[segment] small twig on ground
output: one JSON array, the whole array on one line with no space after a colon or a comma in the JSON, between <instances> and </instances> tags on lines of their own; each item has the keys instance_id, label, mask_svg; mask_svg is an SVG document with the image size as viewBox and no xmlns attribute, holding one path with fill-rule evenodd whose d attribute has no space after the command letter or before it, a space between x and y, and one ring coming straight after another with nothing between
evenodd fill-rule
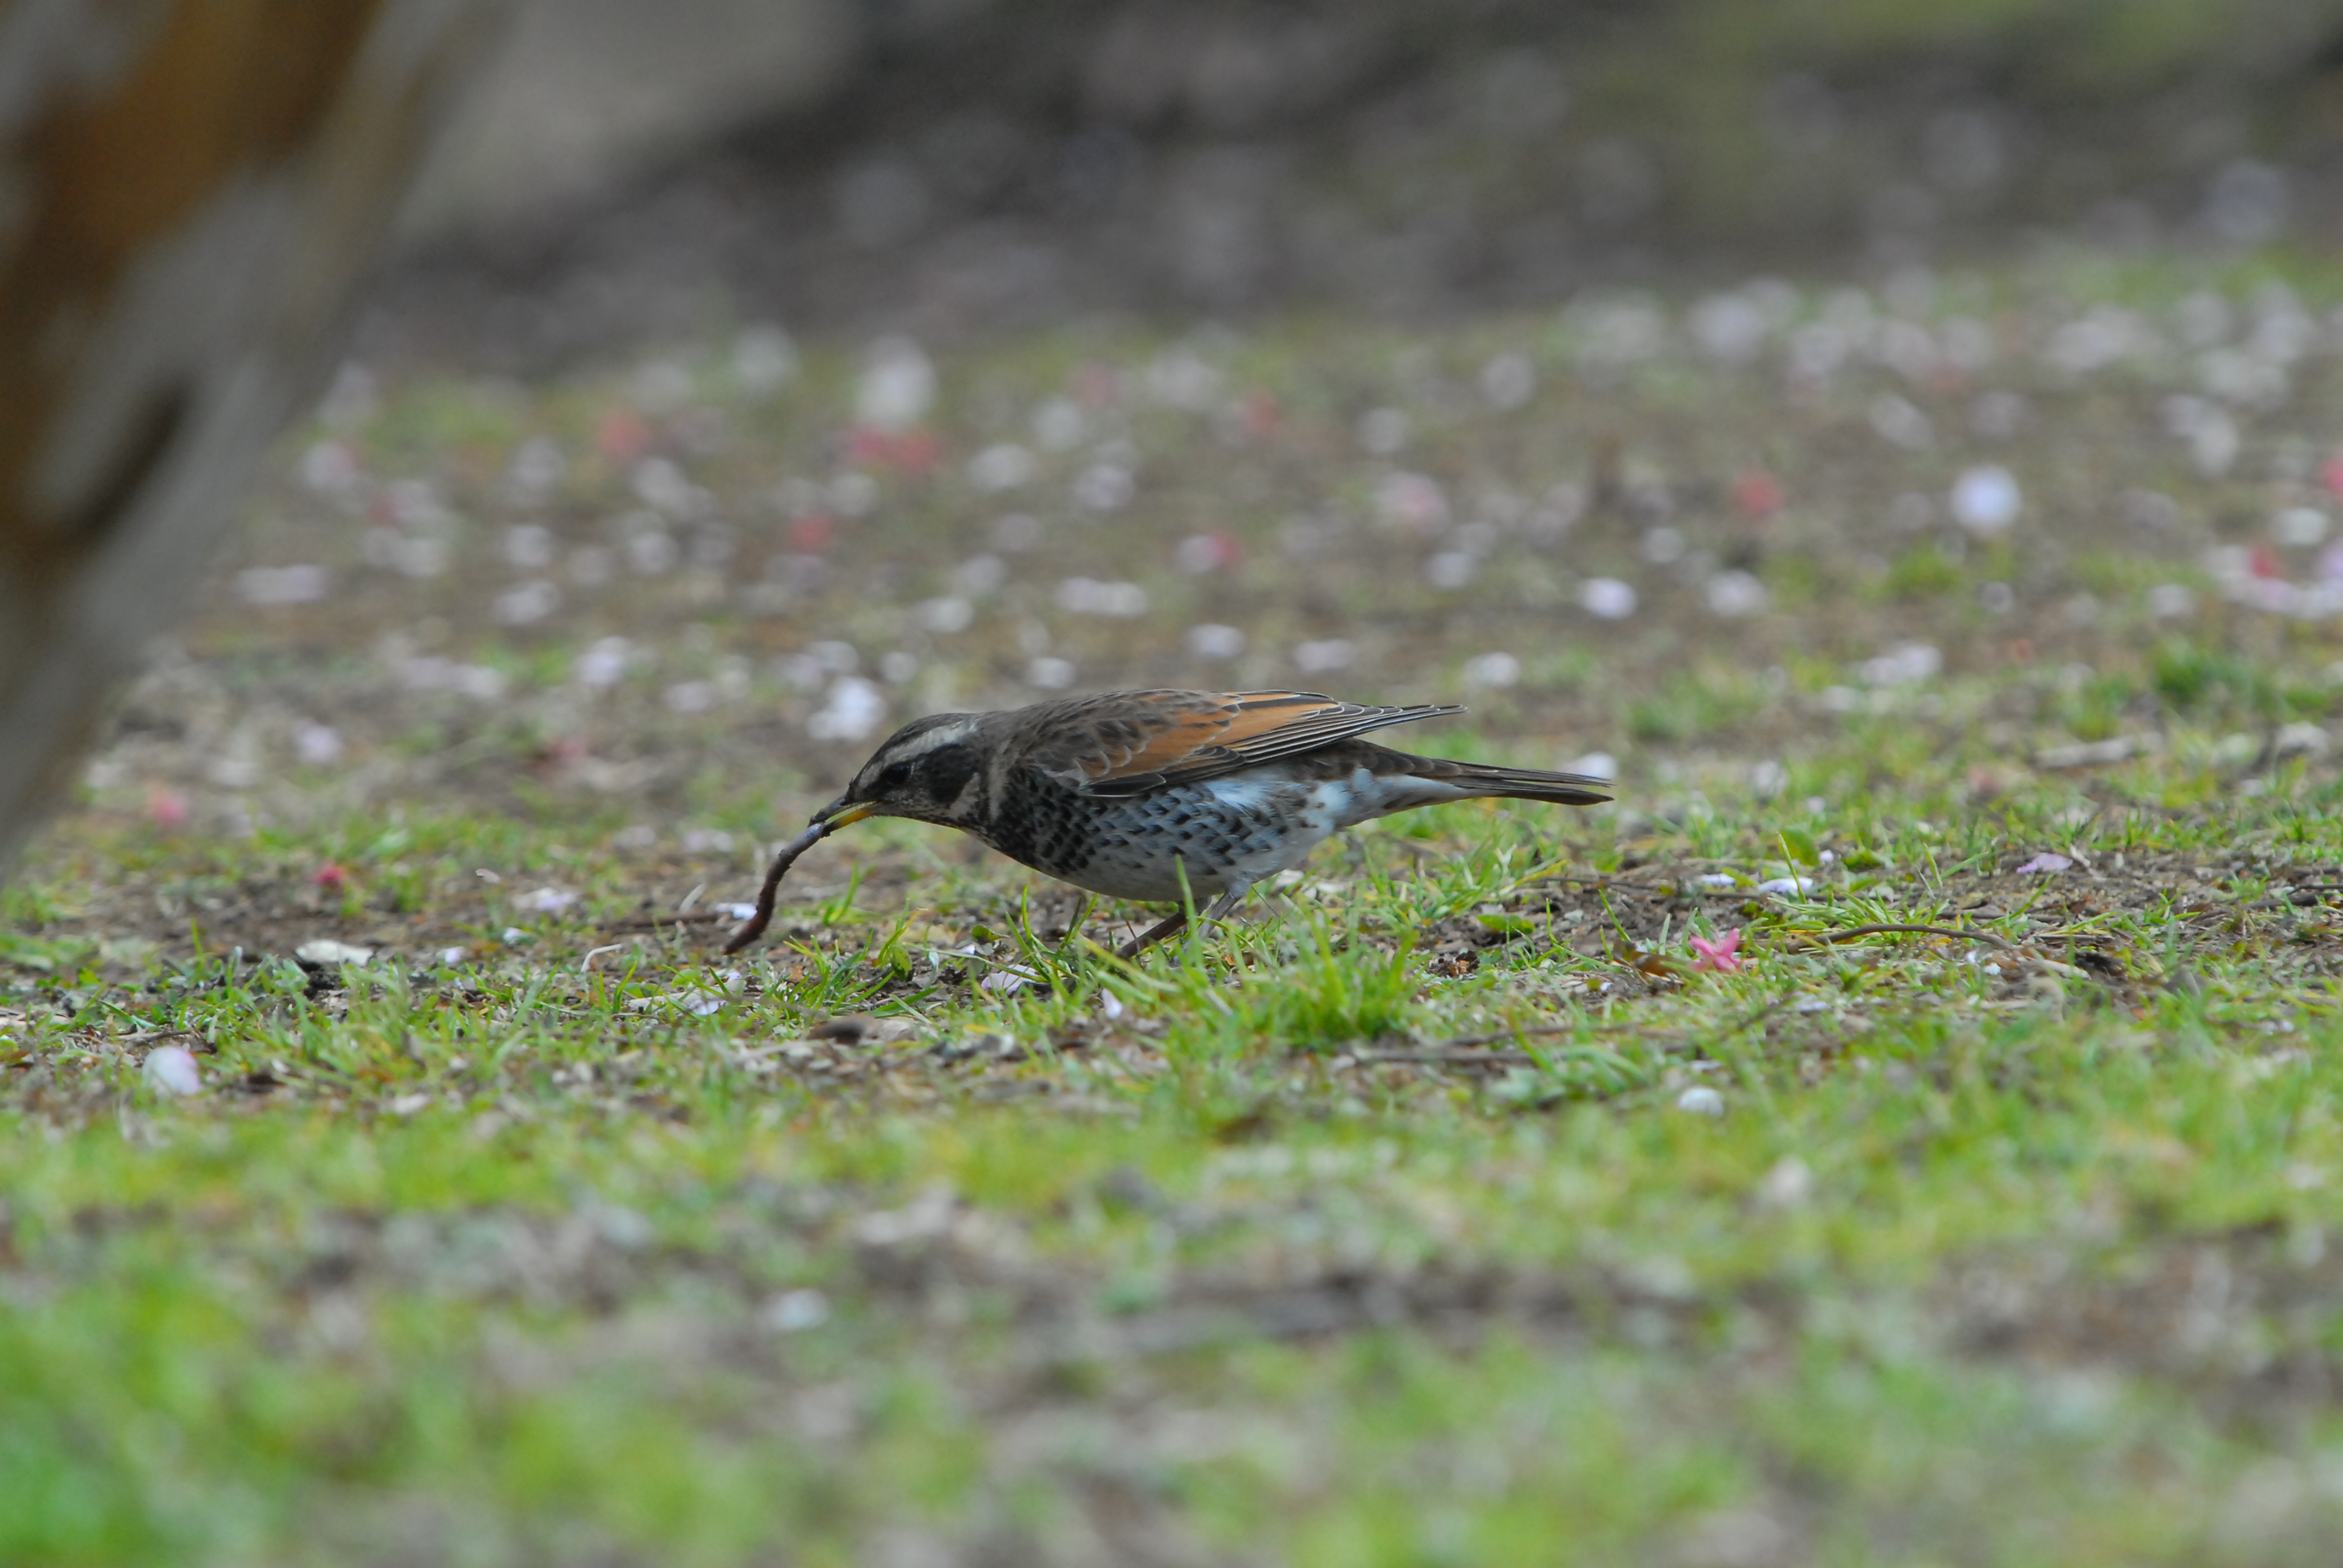
<instances>
[{"instance_id":1,"label":"small twig on ground","mask_svg":"<svg viewBox=\"0 0 2343 1568\"><path fill-rule=\"evenodd\" d=\"M1989 932L1923 924L1877 923L1836 931L1788 933L1815 945L1829 945L1875 934L1920 934L1942 936L1957 940L1984 941L2007 950L2016 950L2018 944Z\"/></svg>"},{"instance_id":2,"label":"small twig on ground","mask_svg":"<svg viewBox=\"0 0 2343 1568\"><path fill-rule=\"evenodd\" d=\"M1515 1067L1537 1065L1537 1059L1528 1052L1515 1050L1497 1051L1423 1048L1348 1052L1350 1061L1360 1064L1405 1064Z\"/></svg>"},{"instance_id":3,"label":"small twig on ground","mask_svg":"<svg viewBox=\"0 0 2343 1568\"><path fill-rule=\"evenodd\" d=\"M663 928L731 922L739 918L720 909L710 909L684 913L641 916L609 924L604 929L613 931L657 930Z\"/></svg>"},{"instance_id":4,"label":"small twig on ground","mask_svg":"<svg viewBox=\"0 0 2343 1568\"><path fill-rule=\"evenodd\" d=\"M1398 1048L1403 1053L1428 1051L1460 1050L1518 1038L1584 1032L1601 1034L1634 1034L1648 1037L1688 1038L1690 1031L1674 1029L1649 1029L1629 1024L1597 1025L1574 1021L1530 1025L1439 1040L1423 1047ZM1383 1052L1353 1052L1360 1060L1384 1059Z\"/></svg>"},{"instance_id":5,"label":"small twig on ground","mask_svg":"<svg viewBox=\"0 0 2343 1568\"><path fill-rule=\"evenodd\" d=\"M1599 892L1619 890L1656 897L1712 897L1744 900L1756 899L1764 896L1756 888L1707 888L1687 887L1681 881L1656 884L1617 879L1597 879L1556 876L1540 878L1522 885L1524 891L1542 884L1551 882L1581 887Z\"/></svg>"}]
</instances>

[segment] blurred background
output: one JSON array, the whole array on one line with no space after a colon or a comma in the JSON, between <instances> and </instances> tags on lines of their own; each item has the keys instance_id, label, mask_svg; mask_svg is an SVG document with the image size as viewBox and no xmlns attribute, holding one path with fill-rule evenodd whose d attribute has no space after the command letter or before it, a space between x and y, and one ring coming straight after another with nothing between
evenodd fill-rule
<instances>
[{"instance_id":1,"label":"blurred background","mask_svg":"<svg viewBox=\"0 0 2343 1568\"><path fill-rule=\"evenodd\" d=\"M2333 237L2334 151L2343 130L2343 8L2328 0L1812 0L1757 6L1727 0L1468 0L1433 8L1390 0L1270 5L1245 0L542 0L528 8L498 77L429 174L406 218L416 253L380 297L362 352L531 369L746 313L840 336L891 328L957 337L1114 311L1171 322L1308 304L1410 315L1556 303L1590 283L1717 280L1753 269L1891 267L2046 244L2253 247L2281 236Z\"/></svg>"},{"instance_id":2,"label":"blurred background","mask_svg":"<svg viewBox=\"0 0 2343 1568\"><path fill-rule=\"evenodd\" d=\"M1051 0L568 0L528 7L484 90L419 184L331 391L276 461L186 634L163 646L86 778L99 816L235 832L427 806L574 816L623 850L698 857L752 882L757 839L835 787L886 729L920 712L1130 685L1302 686L1368 699L1469 699L1481 734L1443 743L1620 774L1622 833L1735 791L1832 805L1885 792L1920 758L1987 800L2022 777L2177 751L2199 761L2157 789L2250 789L2283 759L2325 755L2343 588L2337 184L2343 125L2343 3L2268 0L1813 0L1801 4L1061 4Z\"/></svg>"}]
</instances>

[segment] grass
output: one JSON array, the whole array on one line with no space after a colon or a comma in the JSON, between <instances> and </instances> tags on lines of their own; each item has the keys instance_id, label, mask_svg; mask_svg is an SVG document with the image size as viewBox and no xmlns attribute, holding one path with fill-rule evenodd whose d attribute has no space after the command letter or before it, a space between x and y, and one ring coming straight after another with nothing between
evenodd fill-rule
<instances>
[{"instance_id":1,"label":"grass","mask_svg":"<svg viewBox=\"0 0 2343 1568\"><path fill-rule=\"evenodd\" d=\"M2226 604L2196 563L2258 507L2318 497L2295 452L2332 406L2327 360L2307 362L2233 475L2187 472L2147 417L2187 361L2129 367L2087 388L1999 370L2043 410L2010 447L2035 522L1987 550L1892 531L1906 460L1860 431L1868 377L1752 410L1749 373L1674 362L1578 388L1559 340L1527 411L1464 409L1440 377L1488 347L1472 325L1356 347L1308 322L1206 346L1224 391L1274 387L1289 447L1227 447L1215 410L1102 403L1106 442L1152 478L1111 527L1026 500L1061 545L1010 562L958 632L907 630L994 526L952 477L880 476L881 505L785 596L750 594L799 518L757 510L787 477L839 488L822 418L851 372L820 359L778 407L711 390L703 406L758 441L671 450L728 521L740 570L563 583L546 622L498 623L499 527L538 518L570 562L661 483L593 447L616 378L498 394L427 380L337 433L382 480L428 473L450 503L458 570L425 579L359 566L344 501L277 484L200 623L130 700L85 793L0 906L0 1556L19 1563L2278 1563L2318 1560L2341 1520L2343 1081L2342 783L2312 727L2335 717L2330 626ZM823 844L794 875L767 944L730 962L716 952L764 854L868 747L805 729L856 664L910 654L889 702L1021 700L1038 648L1096 684L1298 678L1282 648L1342 635L1359 644L1344 692L1446 696L1473 658L1510 647L1519 674L1425 749L1555 763L1599 747L1620 759L1622 804L1594 812L1452 806L1353 832L1239 920L1125 964L1110 955L1138 910L1092 910L937 830L874 821ZM1340 553L1312 558L1297 508L1374 493L1385 467L1352 450L1353 403L1402 401L1458 512L1437 540L1353 514ZM1600 487L1606 420L1676 498L1598 504L1562 545L1494 528L1466 588L1417 570L1473 520L1475 486ZM1021 401L1161 347L1079 339L968 351L934 423L954 454L1014 435ZM2096 462L2177 497L2180 533L2137 539L2055 461L2067 415L2132 434ZM327 606L227 607L237 569L327 556L343 579ZM554 501L499 499L507 447L552 429L575 456ZM1711 616L1688 558L1723 562L1754 528L1763 614ZM1050 578L1077 573L1144 587L1150 612L1112 624L1054 608ZM1762 528L1721 500L1750 451L1770 451L1794 505ZM1579 618L1573 574L1633 580L1644 606L1624 622ZM1247 628L1252 665L1199 667L1182 630L1206 618ZM1214 574L1166 565L1182 536L1226 522L1240 551ZM417 683L420 658L505 672L494 699ZM2149 612L2140 594L2180 583L2199 595L2188 617ZM1736 968L1701 964L1690 942L1739 931ZM613 636L628 641L599 686L577 660ZM204 1092L174 1093L170 1050L192 1052ZM1946 431L1972 387L1921 396ZM2015 610L1978 609L1985 582L2016 584Z\"/></svg>"},{"instance_id":2,"label":"grass","mask_svg":"<svg viewBox=\"0 0 2343 1568\"><path fill-rule=\"evenodd\" d=\"M1564 1530L1595 1560L1766 1549L1853 1560L2282 1562L2328 1529L2334 1172L2342 1168L2329 910L2284 894L2343 855L2326 788L2216 815L2027 809L1933 826L1905 817L1823 833L1840 851L1804 899L1681 893L1690 866L1773 871L1802 829L1767 808L1644 840L1595 888L1554 875L1605 858L1527 812L1447 824L1423 861L1376 834L1278 913L1135 967L1004 936L1003 963L1048 967L1053 994L1001 996L939 979L896 918L848 912L731 986L674 948L584 970L590 921L552 922L499 959L304 970L233 952L154 968L144 985L35 969L11 1017L16 1136L0 1152L9 1224L1 1536L13 1561L364 1559L395 1551L517 1560L590 1550L669 1561L849 1560L890 1530L1041 1553L1177 1537L1193 1553L1302 1562L1533 1562ZM794 1043L823 1015L876 1001L916 1031L891 1044ZM175 1101L139 1074L142 1050L194 1042L212 1092ZM1742 928L1745 973L1692 975L1686 932ZM1886 922L1972 928L2008 945L1895 933L1819 948L1797 937ZM2014 847L2054 841L2098 873L2013 878ZM1495 1032L1446 1063L1375 1060L1396 1043ZM1691 1084L1720 1091L1721 1118L1676 1108Z\"/></svg>"}]
</instances>

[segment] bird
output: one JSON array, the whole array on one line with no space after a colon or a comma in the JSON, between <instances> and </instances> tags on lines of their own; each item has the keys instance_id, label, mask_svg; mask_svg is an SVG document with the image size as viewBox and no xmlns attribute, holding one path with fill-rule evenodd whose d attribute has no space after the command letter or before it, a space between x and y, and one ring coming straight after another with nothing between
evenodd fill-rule
<instances>
[{"instance_id":1,"label":"bird","mask_svg":"<svg viewBox=\"0 0 2343 1568\"><path fill-rule=\"evenodd\" d=\"M1389 727L1463 712L1460 705L1377 706L1302 690L1222 692L1151 689L1065 698L1002 711L933 714L907 723L879 746L845 789L775 857L754 913L724 948L737 953L764 932L780 879L799 854L830 832L871 817L898 817L959 829L1021 864L1095 895L1182 907L1122 949L1125 959L1183 929L1192 901L1208 898L1202 918L1217 921L1237 910L1254 886L1300 864L1332 833L1398 811L1448 801L1499 797L1581 806L1610 800L1606 779L1413 756L1363 739Z\"/></svg>"}]
</instances>

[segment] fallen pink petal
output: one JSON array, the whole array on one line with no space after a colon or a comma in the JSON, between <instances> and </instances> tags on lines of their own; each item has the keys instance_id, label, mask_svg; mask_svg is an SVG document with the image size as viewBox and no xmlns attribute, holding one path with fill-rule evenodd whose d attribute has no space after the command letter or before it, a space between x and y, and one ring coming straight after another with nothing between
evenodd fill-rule
<instances>
[{"instance_id":1,"label":"fallen pink petal","mask_svg":"<svg viewBox=\"0 0 2343 1568\"><path fill-rule=\"evenodd\" d=\"M1743 475L1735 483L1734 496L1735 506L1745 517L1754 519L1764 519L1781 510L1785 499L1784 487L1776 476L1763 470L1753 470Z\"/></svg>"},{"instance_id":2,"label":"fallen pink petal","mask_svg":"<svg viewBox=\"0 0 2343 1568\"><path fill-rule=\"evenodd\" d=\"M1738 953L1743 930L1736 928L1714 940L1694 937L1688 940L1696 956L1693 967L1695 972L1708 970L1722 974L1742 973L1743 964Z\"/></svg>"},{"instance_id":3,"label":"fallen pink petal","mask_svg":"<svg viewBox=\"0 0 2343 1568\"><path fill-rule=\"evenodd\" d=\"M2067 870L2075 862L2068 857L2053 852L2041 852L2016 869L2016 874L2054 873Z\"/></svg>"},{"instance_id":4,"label":"fallen pink petal","mask_svg":"<svg viewBox=\"0 0 2343 1568\"><path fill-rule=\"evenodd\" d=\"M597 424L594 445L601 454L618 462L630 462L643 454L652 443L653 436L648 425L630 408L612 408Z\"/></svg>"}]
</instances>

